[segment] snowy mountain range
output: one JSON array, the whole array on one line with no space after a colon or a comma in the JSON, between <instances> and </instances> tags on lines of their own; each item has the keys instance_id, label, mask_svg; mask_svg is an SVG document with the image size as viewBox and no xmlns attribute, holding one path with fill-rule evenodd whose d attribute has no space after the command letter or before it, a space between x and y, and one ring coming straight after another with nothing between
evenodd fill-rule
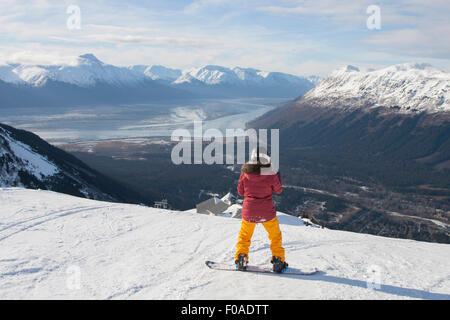
<instances>
[{"instance_id":1,"label":"snowy mountain range","mask_svg":"<svg viewBox=\"0 0 450 320\"><path fill-rule=\"evenodd\" d=\"M235 67L231 69L224 67L212 65L181 71L181 75L176 79L173 82L177 84L195 81L196 80L211 85L216 85L221 84L250 86L254 85L267 87L284 85L291 86L296 85L303 86L308 80L305 78L278 72L267 72L255 69Z\"/></svg>"},{"instance_id":2,"label":"snowy mountain range","mask_svg":"<svg viewBox=\"0 0 450 320\"><path fill-rule=\"evenodd\" d=\"M12 64L0 66L0 80L10 83L21 84L28 84L34 86L40 86L49 80L57 81L72 84L83 87L93 86L97 83L106 83L119 86L134 84L147 80L161 80L176 84L191 82L196 80L209 85L227 84L238 85L255 85L268 86L291 85L305 85L306 78L278 72L268 72L250 68L244 68L236 67L232 69L220 66L211 65L185 70L173 69L158 65L139 65L127 67L120 67L104 63L92 54L85 54L79 56L72 65L49 66Z\"/></svg>"},{"instance_id":3,"label":"snowy mountain range","mask_svg":"<svg viewBox=\"0 0 450 320\"><path fill-rule=\"evenodd\" d=\"M163 81L172 82L181 76L182 71L178 69L174 69L158 65L144 66L146 65L138 65L129 67L129 69L136 72L140 75L143 74L147 77L151 78L153 80L159 80Z\"/></svg>"},{"instance_id":4,"label":"snowy mountain range","mask_svg":"<svg viewBox=\"0 0 450 320\"><path fill-rule=\"evenodd\" d=\"M56 81L76 85L82 87L89 87L99 83L104 83L119 86L134 84L138 83L146 79L146 74L137 72L128 69L106 64L97 59L93 54L85 54L78 57L74 65L49 66L12 64L0 67L0 80L11 83L20 84L27 84L33 86L43 86L48 81Z\"/></svg>"},{"instance_id":5,"label":"snowy mountain range","mask_svg":"<svg viewBox=\"0 0 450 320\"><path fill-rule=\"evenodd\" d=\"M104 63L91 54L80 55L71 65L50 66L11 64L0 66L0 92L5 92L1 102L8 105L15 102L4 95L13 95L18 88L36 88L29 93L37 103L53 92L56 96L59 91L70 97L73 90L77 95L86 96L84 100L101 101L110 102L107 97L110 92L126 88L129 92L114 93L112 101L129 99L142 100L153 98L181 97L248 96L272 96L301 97L302 101L316 106L337 107L346 109L369 108L383 106L398 112L437 112L450 110L450 73L442 71L424 63L406 63L364 72L353 66L349 65L333 72L323 80L316 76L301 77L279 72L268 72L255 69L238 67L230 68L212 65L184 70L174 69L156 65L139 65L127 67L119 67ZM36 94L37 88L47 89L44 94ZM67 85L76 86L74 90L68 89ZM16 97L19 101L23 91ZM11 84L15 86L1 88Z\"/></svg>"},{"instance_id":6,"label":"snowy mountain range","mask_svg":"<svg viewBox=\"0 0 450 320\"><path fill-rule=\"evenodd\" d=\"M407 63L376 70L364 72L355 67L348 66L332 73L307 93L286 105L269 112L247 125L253 128L276 128L280 130L280 148L284 154L280 161L290 166L293 172L309 172L311 180L325 188L321 181L332 181L337 177L347 177L363 183L374 183L382 189L396 190L407 197L413 192L427 199L443 199L443 203L448 203L448 198L438 198L449 195L448 182L450 178L450 74L425 64L415 64ZM356 203L365 209L348 216L344 214L333 223L335 228L357 231L362 229L361 225L376 225L380 220L392 226L390 234L395 234L400 227L387 218L387 204L381 216L375 209L378 204L366 208L362 201ZM422 190L422 186L432 186L441 190L442 194ZM305 178L298 174L292 184L302 184ZM372 232L381 232L384 228L380 222ZM334 219L325 214L323 221L330 221ZM389 196L376 194L385 201ZM434 212L431 206L427 212ZM342 191L340 187L332 191ZM397 208L393 200L391 205ZM405 210L408 215L412 210ZM448 232L443 236L448 239ZM405 207L398 205L400 210Z\"/></svg>"},{"instance_id":7,"label":"snowy mountain range","mask_svg":"<svg viewBox=\"0 0 450 320\"><path fill-rule=\"evenodd\" d=\"M450 111L450 73L442 71L424 63L405 63L371 71L363 72L356 67L349 65L333 72L299 100L304 103L316 106L346 108L350 109L365 108L370 108L382 106L402 113L419 112L426 112L430 113Z\"/></svg>"},{"instance_id":8,"label":"snowy mountain range","mask_svg":"<svg viewBox=\"0 0 450 320\"><path fill-rule=\"evenodd\" d=\"M207 66L195 69L185 70L173 69L157 65L140 65L125 67L116 66L104 63L91 54L85 54L79 56L73 63L66 65L35 65L9 64L0 66L0 99L0 103L6 105L29 105L42 103L47 105L52 103L59 104L63 102L79 105L84 103L143 102L153 99L205 97L240 97L244 96L257 97L269 96L294 98L310 89L314 86L313 82L306 78L277 72L266 72L254 69L235 68L231 69L219 66Z\"/></svg>"},{"instance_id":9,"label":"snowy mountain range","mask_svg":"<svg viewBox=\"0 0 450 320\"><path fill-rule=\"evenodd\" d=\"M376 130L392 129L392 125L385 122L383 117L394 116L418 117L418 127L426 127L432 125L445 126L450 120L450 73L438 69L424 63L404 63L383 68L378 70L362 71L356 67L348 65L333 72L327 77L317 82L315 87L282 108L271 111L253 122L252 126L267 128L276 124L278 128L296 128L303 127L312 122L318 124L319 119L330 121L328 128L324 122L317 129L322 131L326 127L328 132L332 132L331 127L335 127L341 134L345 132L338 128L340 124L347 127L346 131L350 131L350 126L358 121L358 129L368 130L367 134L374 134ZM404 128L414 135L421 132L410 126ZM370 124L361 122L367 122L367 117L375 117ZM335 140L338 136L332 135L328 141ZM404 125L403 121L398 117L399 125ZM325 132L321 132L320 136L324 136ZM359 133L354 136L359 138ZM342 119L349 117L346 121ZM388 125L387 129L382 127ZM347 137L349 142L351 137Z\"/></svg>"},{"instance_id":10,"label":"snowy mountain range","mask_svg":"<svg viewBox=\"0 0 450 320\"><path fill-rule=\"evenodd\" d=\"M36 189L46 189L92 199L138 203L140 201L139 196L131 192L121 185L90 168L75 157L49 144L32 133L27 131L17 129L0 123L0 187L22 187Z\"/></svg>"},{"instance_id":11,"label":"snowy mountain range","mask_svg":"<svg viewBox=\"0 0 450 320\"><path fill-rule=\"evenodd\" d=\"M211 270L205 266L205 260L233 263L235 244L240 226L240 219L205 215L189 212L171 211L134 205L89 200L48 191L17 188L0 189L1 224L0 229L0 288L0 299L250 299L254 300L273 299L450 299L450 254L449 245L388 238L364 234L309 227L296 217L278 213L287 260L292 267L317 267L320 271L312 276L268 275ZM266 231L259 225L255 230L250 249L250 264L269 265L270 251Z\"/></svg>"}]
</instances>

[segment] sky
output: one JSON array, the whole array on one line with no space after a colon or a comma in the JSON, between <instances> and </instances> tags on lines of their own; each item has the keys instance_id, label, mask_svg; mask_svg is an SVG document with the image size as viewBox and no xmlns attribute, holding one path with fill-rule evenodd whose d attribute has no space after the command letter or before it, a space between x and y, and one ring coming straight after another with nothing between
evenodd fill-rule
<instances>
[{"instance_id":1,"label":"sky","mask_svg":"<svg viewBox=\"0 0 450 320\"><path fill-rule=\"evenodd\" d=\"M108 0L37 0L33 1L13 0L0 0L0 63L55 64L70 64L81 54L92 53L105 63L123 66L130 65L151 65L156 64L183 69L211 65L249 67L267 71L277 71L306 76L311 75L323 76L340 67L349 64L363 68L379 68L394 64L409 62L426 62L445 71L450 71L450 0L375 1L355 0L190 0Z\"/></svg>"}]
</instances>

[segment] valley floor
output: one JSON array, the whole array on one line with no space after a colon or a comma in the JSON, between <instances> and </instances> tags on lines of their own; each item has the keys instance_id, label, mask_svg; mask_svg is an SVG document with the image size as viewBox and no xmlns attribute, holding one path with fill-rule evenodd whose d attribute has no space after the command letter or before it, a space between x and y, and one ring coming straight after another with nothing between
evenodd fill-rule
<instances>
[{"instance_id":1,"label":"valley floor","mask_svg":"<svg viewBox=\"0 0 450 320\"><path fill-rule=\"evenodd\" d=\"M295 217L279 214L287 260L291 266L316 266L321 272L312 276L302 276L224 272L207 269L204 260L233 261L235 243L240 226L240 220L226 217L214 217L188 212L170 211L139 206L93 201L51 192L13 188L0 189L0 299L450 299L450 245L389 238L305 226L302 221ZM257 226L252 243L249 261L254 264L268 264L270 257L269 241L262 226Z\"/></svg>"}]
</instances>

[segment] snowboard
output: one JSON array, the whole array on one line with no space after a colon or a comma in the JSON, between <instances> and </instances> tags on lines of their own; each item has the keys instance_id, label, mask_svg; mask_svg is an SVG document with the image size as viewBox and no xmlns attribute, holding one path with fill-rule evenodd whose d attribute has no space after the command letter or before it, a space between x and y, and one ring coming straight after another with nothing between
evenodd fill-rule
<instances>
[{"instance_id":1,"label":"snowboard","mask_svg":"<svg viewBox=\"0 0 450 320\"><path fill-rule=\"evenodd\" d=\"M229 271L249 272L254 273L268 273L277 274L300 275L313 275L318 272L317 268L312 267L310 268L305 268L299 269L288 266L285 271L281 273L277 273L272 270L272 267L266 266L262 266L248 265L246 270L240 270L236 269L234 264L214 262L215 261L206 261L205 264L211 269Z\"/></svg>"}]
</instances>

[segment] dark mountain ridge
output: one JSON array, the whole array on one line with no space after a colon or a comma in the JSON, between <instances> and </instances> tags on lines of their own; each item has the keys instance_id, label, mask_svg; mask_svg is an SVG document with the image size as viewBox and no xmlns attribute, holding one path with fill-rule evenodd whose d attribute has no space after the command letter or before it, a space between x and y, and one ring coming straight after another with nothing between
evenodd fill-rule
<instances>
[{"instance_id":1,"label":"dark mountain ridge","mask_svg":"<svg viewBox=\"0 0 450 320\"><path fill-rule=\"evenodd\" d=\"M0 184L4 187L20 187L49 190L92 199L117 202L139 203L143 202L152 203L153 199L143 199L139 194L102 174L94 170L72 155L49 144L31 132L16 129L10 126L0 123ZM42 162L44 167L49 167L50 174L40 173L36 168L36 160Z\"/></svg>"}]
</instances>

